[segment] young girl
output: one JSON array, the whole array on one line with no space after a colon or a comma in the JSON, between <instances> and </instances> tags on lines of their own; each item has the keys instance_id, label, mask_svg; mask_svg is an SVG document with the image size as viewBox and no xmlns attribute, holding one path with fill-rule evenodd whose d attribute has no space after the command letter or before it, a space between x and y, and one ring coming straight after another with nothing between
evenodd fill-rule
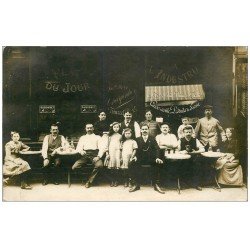
<instances>
[{"instance_id":1,"label":"young girl","mask_svg":"<svg viewBox=\"0 0 250 250\"><path fill-rule=\"evenodd\" d=\"M109 136L108 147L107 155L107 159L109 159L108 168L110 171L111 181L110 186L118 186L118 181L117 179L118 175L118 171L120 168L121 154L120 149L121 139L122 137L120 133L119 132L120 128L120 124L117 122L113 122L110 126Z\"/></svg>"},{"instance_id":2,"label":"young girl","mask_svg":"<svg viewBox=\"0 0 250 250\"><path fill-rule=\"evenodd\" d=\"M15 175L20 175L21 177L21 188L24 189L31 189L31 187L28 183L28 174L30 169L31 169L28 163L19 157L19 152L22 151L28 151L30 148L26 145L19 141L20 137L19 133L17 132L11 132L11 138L12 140L8 142L5 146L6 155L4 161L3 171L3 175L8 177L4 180L7 183L10 177L17 176Z\"/></svg>"},{"instance_id":3,"label":"young girl","mask_svg":"<svg viewBox=\"0 0 250 250\"><path fill-rule=\"evenodd\" d=\"M138 148L137 142L133 139L132 138L132 131L130 128L126 128L123 133L122 138L121 151L122 149L122 161L121 168L123 173L124 181L124 187L128 187L129 182L128 173L129 165L133 162L131 161L136 161L136 156L135 158L137 148Z\"/></svg>"}]
</instances>

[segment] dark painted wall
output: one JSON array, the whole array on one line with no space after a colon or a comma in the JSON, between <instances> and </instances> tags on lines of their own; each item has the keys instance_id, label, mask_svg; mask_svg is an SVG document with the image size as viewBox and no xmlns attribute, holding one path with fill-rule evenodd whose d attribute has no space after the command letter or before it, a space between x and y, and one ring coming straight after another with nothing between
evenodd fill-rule
<instances>
[{"instance_id":1,"label":"dark painted wall","mask_svg":"<svg viewBox=\"0 0 250 250\"><path fill-rule=\"evenodd\" d=\"M110 120L121 120L123 108L130 107L135 111L135 118L141 121L144 116L144 85L163 84L167 85L180 84L203 84L206 96L205 102L215 106L215 117L219 118L224 125L230 124L232 115L231 105L232 89L232 62L233 48L226 47L103 47L6 47L3 54L3 137L7 139L10 131L15 129L21 132L22 137L32 137L35 141L40 133L49 131L49 124L54 121L61 121L61 129L65 135L78 134L82 133L84 122L97 120L97 114L81 114L80 105L88 104L95 105L99 108L106 108L109 114ZM39 105L56 105L56 114L39 114ZM157 113L165 119L177 124L181 118L177 115L169 116L163 113ZM201 107L186 115L195 116L203 116L203 111ZM195 68L193 76L186 73ZM159 74L161 70L165 75Z\"/></svg>"}]
</instances>

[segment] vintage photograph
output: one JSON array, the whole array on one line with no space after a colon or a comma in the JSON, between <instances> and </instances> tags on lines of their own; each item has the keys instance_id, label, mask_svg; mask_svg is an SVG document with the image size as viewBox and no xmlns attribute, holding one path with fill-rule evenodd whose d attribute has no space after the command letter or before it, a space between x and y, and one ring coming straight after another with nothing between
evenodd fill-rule
<instances>
[{"instance_id":1,"label":"vintage photograph","mask_svg":"<svg viewBox=\"0 0 250 250\"><path fill-rule=\"evenodd\" d=\"M195 201L247 201L248 161L248 121L248 47L240 46L196 46L147 46L121 46L97 47L57 46L29 47L7 46L2 48L3 75L2 90L2 200L6 202L11 201Z\"/></svg>"}]
</instances>

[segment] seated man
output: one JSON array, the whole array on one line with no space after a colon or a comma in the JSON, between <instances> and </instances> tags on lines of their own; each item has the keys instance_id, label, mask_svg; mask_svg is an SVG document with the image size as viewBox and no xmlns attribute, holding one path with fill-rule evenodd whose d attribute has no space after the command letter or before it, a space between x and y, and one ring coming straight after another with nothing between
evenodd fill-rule
<instances>
[{"instance_id":1,"label":"seated man","mask_svg":"<svg viewBox=\"0 0 250 250\"><path fill-rule=\"evenodd\" d=\"M80 155L81 153L81 158L75 162L73 166L72 167L73 170L79 168L83 167L88 163L92 163L94 164L94 168L88 180L85 185L86 188L89 188L92 184L101 167L103 167L103 163L101 159L104 153L103 147L100 145L100 141L101 137L100 136L93 133L94 129L93 124L89 123L85 126L86 131L86 135L81 136L78 143L76 150Z\"/></svg>"},{"instance_id":2,"label":"seated man","mask_svg":"<svg viewBox=\"0 0 250 250\"><path fill-rule=\"evenodd\" d=\"M184 138L181 138L179 141L178 149L181 153L186 154L190 154L191 158L189 160L185 160L184 162L184 166L182 168L184 173L186 173L187 177L191 175L193 180L192 184L194 185L197 190L201 191L202 189L200 186L200 177L201 179L200 170L200 163L198 157L199 153L205 152L204 146L199 142L199 140L192 137L193 132L193 128L190 124L183 128Z\"/></svg>"},{"instance_id":3,"label":"seated man","mask_svg":"<svg viewBox=\"0 0 250 250\"><path fill-rule=\"evenodd\" d=\"M177 139L175 135L171 133L168 132L170 132L170 128L168 124L166 123L162 123L160 126L161 132L162 133L156 136L156 140L158 144L161 151L161 157L163 157L165 152L165 150L173 150L177 149L178 143Z\"/></svg>"},{"instance_id":4,"label":"seated man","mask_svg":"<svg viewBox=\"0 0 250 250\"><path fill-rule=\"evenodd\" d=\"M43 141L42 150L42 155L44 160L43 167L44 179L42 185L47 185L48 183L48 177L50 172L52 172L54 178L53 179L54 184L57 185L59 184L59 178L61 163L61 159L55 154L55 150L61 147L65 146L69 143L65 140L64 136L57 134L59 133L58 126L57 124L52 124L50 130L51 134L50 135L46 135Z\"/></svg>"},{"instance_id":5,"label":"seated man","mask_svg":"<svg viewBox=\"0 0 250 250\"><path fill-rule=\"evenodd\" d=\"M162 167L160 164L163 164L163 162L159 157L159 148L156 141L153 137L149 136L149 128L147 124L142 124L141 127L141 132L142 136L136 139L138 146L136 157L137 157L137 162L132 166L130 168L132 182L134 182L134 186L129 190L129 192L133 192L140 189L140 181L139 179L141 175L141 165L151 165L152 178L153 182L154 190L162 194L166 193L162 191L159 185L160 185L160 171Z\"/></svg>"}]
</instances>

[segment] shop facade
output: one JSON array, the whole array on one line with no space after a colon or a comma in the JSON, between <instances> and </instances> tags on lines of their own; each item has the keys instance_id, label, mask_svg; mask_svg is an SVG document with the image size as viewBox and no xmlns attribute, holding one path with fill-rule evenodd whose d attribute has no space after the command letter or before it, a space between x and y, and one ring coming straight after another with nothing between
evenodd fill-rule
<instances>
[{"instance_id":1,"label":"shop facade","mask_svg":"<svg viewBox=\"0 0 250 250\"><path fill-rule=\"evenodd\" d=\"M241 109L246 113L247 91L247 74L245 66L247 65L247 57L241 58L241 66L234 60L238 56L236 47L6 47L3 51L3 142L8 141L10 131L15 130L20 131L21 137L34 141L39 141L45 133L49 132L50 124L57 121L61 123L61 132L68 137L77 137L83 133L83 127L86 122L96 122L99 109L105 109L110 121L122 121L124 108L129 108L133 109L135 120L143 121L145 107L149 107L157 117L170 123L176 131L183 116L188 116L194 125L199 117L203 116L203 108L204 104L214 105L214 116L220 120L223 126L233 126L236 117Z\"/></svg>"}]
</instances>

